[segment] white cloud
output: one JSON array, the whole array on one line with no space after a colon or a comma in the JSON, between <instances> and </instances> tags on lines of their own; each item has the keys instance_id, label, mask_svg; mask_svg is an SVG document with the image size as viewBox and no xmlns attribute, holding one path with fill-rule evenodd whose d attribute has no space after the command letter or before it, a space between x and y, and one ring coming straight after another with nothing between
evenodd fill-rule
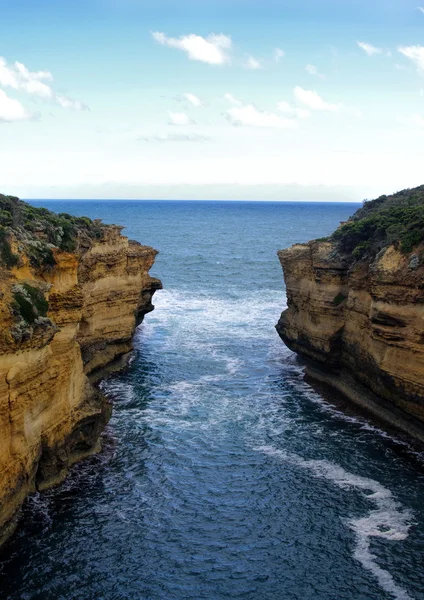
<instances>
[{"instance_id":1,"label":"white cloud","mask_svg":"<svg viewBox=\"0 0 424 600\"><path fill-rule=\"evenodd\" d=\"M420 128L424 128L424 118L421 114L417 113L416 113L406 117L397 117L397 120L399 123L409 127Z\"/></svg>"},{"instance_id":2,"label":"white cloud","mask_svg":"<svg viewBox=\"0 0 424 600\"><path fill-rule=\"evenodd\" d=\"M242 102L240 101L236 98L231 93L228 93L224 94L224 99L226 100L235 106L242 106Z\"/></svg>"},{"instance_id":3,"label":"white cloud","mask_svg":"<svg viewBox=\"0 0 424 600\"><path fill-rule=\"evenodd\" d=\"M152 136L142 136L138 138L140 141L144 141L169 142L201 142L210 141L211 138L205 135L192 133L177 132L179 133L163 134Z\"/></svg>"},{"instance_id":4,"label":"white cloud","mask_svg":"<svg viewBox=\"0 0 424 600\"><path fill-rule=\"evenodd\" d=\"M211 34L205 38L195 34L191 34L177 38L168 37L162 32L152 32L153 37L159 44L185 51L188 55L189 59L204 62L213 65L222 65L230 62L230 53L232 49L232 42L231 37L221 34Z\"/></svg>"},{"instance_id":5,"label":"white cloud","mask_svg":"<svg viewBox=\"0 0 424 600\"><path fill-rule=\"evenodd\" d=\"M382 53L383 51L382 49L374 46L368 43L364 42L357 41L357 45L369 56L373 56L373 55Z\"/></svg>"},{"instance_id":6,"label":"white cloud","mask_svg":"<svg viewBox=\"0 0 424 600\"><path fill-rule=\"evenodd\" d=\"M300 119L304 119L311 116L310 110L298 107L292 107L289 103L285 101L280 101L277 105L278 110L290 116L296 117Z\"/></svg>"},{"instance_id":7,"label":"white cloud","mask_svg":"<svg viewBox=\"0 0 424 600\"><path fill-rule=\"evenodd\" d=\"M43 98L48 99L53 96L53 92L50 86L43 82L43 80L51 81L53 78L51 73L46 71L30 72L25 66L25 65L19 62L14 62L14 68L19 88L27 92L27 93L37 95Z\"/></svg>"},{"instance_id":8,"label":"white cloud","mask_svg":"<svg viewBox=\"0 0 424 600\"><path fill-rule=\"evenodd\" d=\"M263 68L261 62L257 59L252 56L249 56L244 66L248 69L253 70L257 70Z\"/></svg>"},{"instance_id":9,"label":"white cloud","mask_svg":"<svg viewBox=\"0 0 424 600\"><path fill-rule=\"evenodd\" d=\"M8 66L7 61L2 57L0 57L0 84L6 87L10 87L16 90L22 90L27 93L37 95L43 98L51 98L53 95L52 89L42 80L52 80L52 76L50 72L43 71L35 72L30 72L21 62L15 62L12 66Z\"/></svg>"},{"instance_id":10,"label":"white cloud","mask_svg":"<svg viewBox=\"0 0 424 600\"><path fill-rule=\"evenodd\" d=\"M317 92L310 90L306 90L298 86L296 86L294 90L294 95L296 100L300 103L306 106L310 109L320 111L337 112L341 110L343 105L339 104L334 104L326 102Z\"/></svg>"},{"instance_id":11,"label":"white cloud","mask_svg":"<svg viewBox=\"0 0 424 600\"><path fill-rule=\"evenodd\" d=\"M23 106L20 102L7 96L7 95L4 91L0 89L0 122L9 122L26 120L31 118L32 116Z\"/></svg>"},{"instance_id":12,"label":"white cloud","mask_svg":"<svg viewBox=\"0 0 424 600\"><path fill-rule=\"evenodd\" d=\"M412 46L402 46L397 49L403 55L411 60L416 66L420 71L424 71L424 46L416 45Z\"/></svg>"},{"instance_id":13,"label":"white cloud","mask_svg":"<svg viewBox=\"0 0 424 600\"><path fill-rule=\"evenodd\" d=\"M184 113L168 112L168 123L171 125L179 126L183 126L188 125L194 123L189 117L188 115Z\"/></svg>"},{"instance_id":14,"label":"white cloud","mask_svg":"<svg viewBox=\"0 0 424 600\"><path fill-rule=\"evenodd\" d=\"M341 103L336 104L327 102L315 91L302 89L300 86L296 86L294 90L294 96L297 101L311 110L317 111L338 113L342 112L358 118L362 118L362 113L358 108L346 106Z\"/></svg>"},{"instance_id":15,"label":"white cloud","mask_svg":"<svg viewBox=\"0 0 424 600\"><path fill-rule=\"evenodd\" d=\"M191 104L195 107L201 107L204 105L203 104L199 97L191 93L185 93L181 96L185 99Z\"/></svg>"},{"instance_id":16,"label":"white cloud","mask_svg":"<svg viewBox=\"0 0 424 600\"><path fill-rule=\"evenodd\" d=\"M322 79L325 79L325 75L319 72L318 68L315 65L309 64L305 67L305 70L311 75L316 76Z\"/></svg>"},{"instance_id":17,"label":"white cloud","mask_svg":"<svg viewBox=\"0 0 424 600\"><path fill-rule=\"evenodd\" d=\"M19 85L17 75L12 69L8 67L6 62L4 58L0 56L0 85L7 87L11 87L15 89L19 89Z\"/></svg>"},{"instance_id":18,"label":"white cloud","mask_svg":"<svg viewBox=\"0 0 424 600\"><path fill-rule=\"evenodd\" d=\"M274 55L274 59L276 63L280 62L280 60L284 58L285 54L285 52L281 49L279 48L275 48Z\"/></svg>"},{"instance_id":19,"label":"white cloud","mask_svg":"<svg viewBox=\"0 0 424 600\"><path fill-rule=\"evenodd\" d=\"M86 105L81 102L80 101L71 99L65 96L59 95L57 95L56 98L57 103L63 108L66 109L72 109L80 111L83 110L89 110L89 109Z\"/></svg>"},{"instance_id":20,"label":"white cloud","mask_svg":"<svg viewBox=\"0 0 424 600\"><path fill-rule=\"evenodd\" d=\"M234 106L226 111L225 116L233 126L245 126L259 128L292 129L296 128L298 125L297 121L293 119L282 117L274 113L259 110L251 104L248 105Z\"/></svg>"},{"instance_id":21,"label":"white cloud","mask_svg":"<svg viewBox=\"0 0 424 600\"><path fill-rule=\"evenodd\" d=\"M424 14L424 7L419 6L418 8L417 6L417 10L418 10L422 13Z\"/></svg>"},{"instance_id":22,"label":"white cloud","mask_svg":"<svg viewBox=\"0 0 424 600\"><path fill-rule=\"evenodd\" d=\"M16 61L13 65L8 65L6 60L0 56L0 85L24 92L30 95L37 96L45 100L53 100L63 108L81 110L88 108L80 102L69 99L62 95L55 94L54 89L44 81L52 81L53 77L51 73L47 71L32 72L22 63Z\"/></svg>"}]
</instances>

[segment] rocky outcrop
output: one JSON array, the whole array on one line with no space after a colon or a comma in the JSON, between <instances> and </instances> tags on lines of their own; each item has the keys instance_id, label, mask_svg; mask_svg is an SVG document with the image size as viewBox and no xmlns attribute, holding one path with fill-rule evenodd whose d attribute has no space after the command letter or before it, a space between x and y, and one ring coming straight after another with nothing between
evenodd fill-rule
<instances>
[{"instance_id":1,"label":"rocky outcrop","mask_svg":"<svg viewBox=\"0 0 424 600\"><path fill-rule=\"evenodd\" d=\"M295 245L278 253L286 283L288 308L282 314L276 330L288 347L306 359L308 374L337 388L352 400L424 442L424 248L420 243L407 253L395 243L387 243L376 253L363 256L356 260L351 253L341 252L339 240L343 232L327 240ZM348 227L353 227L357 221L350 221Z\"/></svg>"},{"instance_id":2,"label":"rocky outcrop","mask_svg":"<svg viewBox=\"0 0 424 600\"><path fill-rule=\"evenodd\" d=\"M38 247L19 234L19 229L3 228L3 238L7 234L6 250L2 250L3 259L0 270L0 473L0 542L12 532L22 502L30 492L44 489L62 481L72 464L98 450L100 446L99 437L110 416L110 404L94 384L111 369L122 366L132 347L131 341L135 328L152 308L151 300L154 292L161 287L160 281L148 275L157 251L129 240L121 234L121 227L97 225L94 237L75 229L76 248L71 252L48 243L49 257L47 262L34 261L27 247Z\"/></svg>"}]
</instances>

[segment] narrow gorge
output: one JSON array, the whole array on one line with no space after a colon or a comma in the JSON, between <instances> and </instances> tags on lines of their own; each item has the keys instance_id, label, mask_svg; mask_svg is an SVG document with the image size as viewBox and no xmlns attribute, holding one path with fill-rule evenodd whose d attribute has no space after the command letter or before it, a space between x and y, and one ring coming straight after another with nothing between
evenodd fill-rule
<instances>
[{"instance_id":1,"label":"narrow gorge","mask_svg":"<svg viewBox=\"0 0 424 600\"><path fill-rule=\"evenodd\" d=\"M21 505L29 493L45 489L62 481L72 464L99 450L101 433L111 414L111 405L96 386L101 378L124 365L132 347L132 335L146 313L153 309L151 298L162 283L148 274L158 251L130 240L121 234L121 228L83 217L77 218L64 213L58 215L43 208L35 208L13 197L0 195L0 427L2 433L0 442L0 543L9 537L15 526Z\"/></svg>"},{"instance_id":2,"label":"narrow gorge","mask_svg":"<svg viewBox=\"0 0 424 600\"><path fill-rule=\"evenodd\" d=\"M5 600L80 600L97 599L202 600L240 598L247 600L422 600L424 576L421 567L424 544L423 459L408 442L353 409L330 403L304 379L304 363L282 343L274 328L285 299L281 269L274 251L328 235L357 209L346 203L82 200L31 201L31 206L47 207L59 214L53 256L76 257L75 241L88 249L77 258L81 308L73 309L73 289L63 262L61 287L43 293L49 310L37 296L38 332L46 317L59 328L49 347L38 350L48 370L36 369L42 383L23 398L23 411L12 415L17 437L10 436L8 420L3 427L16 445L14 464L26 466L23 477L37 489L65 475L67 462L95 448L100 422L108 417L106 406L93 397L86 404L75 395L65 397L65 387L82 385L76 375L71 383L62 371L69 365L70 339L76 340L75 354L93 382L105 374L116 354L126 356L137 305L146 310L150 301L139 294L155 284L145 276L154 254L125 242L116 231L97 231L97 223L64 216L68 213L125 225L127 236L161 250L152 268L166 281L166 289L155 297L156 309L135 333L129 367L101 381L100 389L114 405L100 452L74 467L62 484L31 495L24 504L18 529L0 552L0 597ZM14 281L7 290L15 325L8 325L25 347L29 314L25 310L20 285L42 289L61 263L43 276L15 282L24 266L15 265L1 273ZM139 259L147 262L123 296L127 250L131 253L131 269ZM422 259L397 247L408 274L418 278L421 267L408 269ZM327 290L330 305L341 311L348 288ZM41 248L34 240L26 252L36 264L36 248L52 261L40 237ZM23 388L37 359L33 358L14 385ZM7 260L14 263L20 241L3 250ZM27 225L33 239L41 213L33 213ZM11 355L15 362L35 351L28 348ZM65 235L68 221L80 234ZM307 268L302 258L292 267ZM343 248L334 242L341 257Z\"/></svg>"},{"instance_id":3,"label":"narrow gorge","mask_svg":"<svg viewBox=\"0 0 424 600\"><path fill-rule=\"evenodd\" d=\"M424 247L422 241L424 229L424 186L367 202L328 238L295 245L278 253L286 282L288 308L282 314L277 327L278 333L289 348L308 360L307 374L336 388L349 398L381 418L424 442Z\"/></svg>"}]
</instances>

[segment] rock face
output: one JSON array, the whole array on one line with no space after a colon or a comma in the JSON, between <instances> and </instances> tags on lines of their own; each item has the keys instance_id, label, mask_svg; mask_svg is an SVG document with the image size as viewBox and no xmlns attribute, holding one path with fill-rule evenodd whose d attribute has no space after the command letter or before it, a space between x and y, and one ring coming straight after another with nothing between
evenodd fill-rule
<instances>
[{"instance_id":1,"label":"rock face","mask_svg":"<svg viewBox=\"0 0 424 600\"><path fill-rule=\"evenodd\" d=\"M387 244L374 256L353 260L351 255L341 253L336 236L326 241L316 241L294 246L278 253L284 272L287 290L288 308L282 314L276 330L288 347L307 359L309 374L337 388L354 401L424 442L424 284L423 245L418 245L410 252L405 253L395 244Z\"/></svg>"},{"instance_id":2,"label":"rock face","mask_svg":"<svg viewBox=\"0 0 424 600\"><path fill-rule=\"evenodd\" d=\"M132 347L131 340L136 326L153 307L151 301L154 292L161 287L160 281L150 277L148 273L157 253L152 248L130 241L120 233L121 227L103 226L96 239L81 238L74 253L49 245L54 259L48 268L31 263L24 246L12 231L8 239L7 251L21 255L15 265L0 265L0 413L0 543L12 532L21 504L29 492L46 488L62 481L71 465L99 449L99 436L110 416L111 406L94 384L111 369L121 366Z\"/></svg>"}]
</instances>

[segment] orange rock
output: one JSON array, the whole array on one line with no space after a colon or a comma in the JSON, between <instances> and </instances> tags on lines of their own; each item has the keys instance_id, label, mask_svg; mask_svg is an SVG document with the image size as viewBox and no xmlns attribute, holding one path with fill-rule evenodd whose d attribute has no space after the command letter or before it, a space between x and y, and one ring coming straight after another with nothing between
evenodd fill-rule
<instances>
[{"instance_id":1,"label":"orange rock","mask_svg":"<svg viewBox=\"0 0 424 600\"><path fill-rule=\"evenodd\" d=\"M121 235L119 227L106 227L102 238L80 252L68 253L54 249L56 264L52 269L43 271L32 269L28 261L22 256L20 267L10 270L0 268L0 451L0 540L4 540L12 531L20 506L28 493L46 488L62 481L73 463L99 450L99 436L110 416L111 408L107 400L93 384L115 363L122 366L122 360L132 348L132 335L147 312L153 309L151 298L162 283L148 274L157 253L154 249L133 242ZM21 337L16 332L16 316L13 311L14 290L17 284L26 284L42 287L49 302L47 317L29 326Z\"/></svg>"},{"instance_id":2,"label":"orange rock","mask_svg":"<svg viewBox=\"0 0 424 600\"><path fill-rule=\"evenodd\" d=\"M351 399L424 442L424 266L411 268L411 256L404 255L391 246L381 252L371 264L364 261L350 266L348 260L339 255L331 242L310 242L278 252L284 272L287 290L288 309L282 313L277 330L283 340L292 350L313 361L308 370L309 374L337 388Z\"/></svg>"}]
</instances>

